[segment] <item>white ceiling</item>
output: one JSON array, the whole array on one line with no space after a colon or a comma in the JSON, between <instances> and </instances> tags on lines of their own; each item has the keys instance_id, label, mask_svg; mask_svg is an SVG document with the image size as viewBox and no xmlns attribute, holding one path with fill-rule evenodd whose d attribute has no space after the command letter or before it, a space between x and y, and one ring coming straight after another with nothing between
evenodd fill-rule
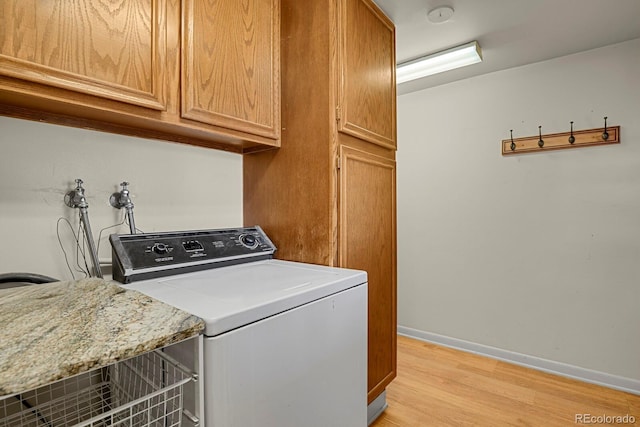
<instances>
[{"instance_id":1,"label":"white ceiling","mask_svg":"<svg viewBox=\"0 0 640 427\"><path fill-rule=\"evenodd\" d=\"M482 63L404 83L398 86L398 95L478 75L571 54L640 37L640 0L374 0L396 24L396 35L397 63L402 62L475 40L479 41L483 54ZM442 5L454 7L454 15L450 21L439 24L431 24L427 19L427 11Z\"/></svg>"}]
</instances>

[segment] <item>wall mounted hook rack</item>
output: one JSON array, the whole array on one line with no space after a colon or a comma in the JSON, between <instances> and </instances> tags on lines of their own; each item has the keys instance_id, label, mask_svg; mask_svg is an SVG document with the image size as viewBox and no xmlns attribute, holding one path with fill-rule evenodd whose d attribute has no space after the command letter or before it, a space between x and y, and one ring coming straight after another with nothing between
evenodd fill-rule
<instances>
[{"instance_id":1,"label":"wall mounted hook rack","mask_svg":"<svg viewBox=\"0 0 640 427\"><path fill-rule=\"evenodd\" d=\"M508 155L537 152L552 150L590 146L605 145L620 143L620 126L608 126L605 118L605 127L574 131L573 128L573 121L570 122L571 130L567 132L551 134L542 134L540 125L538 135L518 138L513 138L513 129L509 139L502 140L501 145L502 155Z\"/></svg>"}]
</instances>

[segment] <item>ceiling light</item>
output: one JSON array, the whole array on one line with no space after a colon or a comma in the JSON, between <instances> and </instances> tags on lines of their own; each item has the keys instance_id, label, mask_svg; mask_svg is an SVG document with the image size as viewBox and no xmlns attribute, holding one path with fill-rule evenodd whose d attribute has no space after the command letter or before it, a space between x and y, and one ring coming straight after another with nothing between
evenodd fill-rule
<instances>
[{"instance_id":1,"label":"ceiling light","mask_svg":"<svg viewBox=\"0 0 640 427\"><path fill-rule=\"evenodd\" d=\"M481 62L482 60L482 52L476 40L469 43L410 61L401 64L397 66L396 79L397 84L454 69Z\"/></svg>"}]
</instances>

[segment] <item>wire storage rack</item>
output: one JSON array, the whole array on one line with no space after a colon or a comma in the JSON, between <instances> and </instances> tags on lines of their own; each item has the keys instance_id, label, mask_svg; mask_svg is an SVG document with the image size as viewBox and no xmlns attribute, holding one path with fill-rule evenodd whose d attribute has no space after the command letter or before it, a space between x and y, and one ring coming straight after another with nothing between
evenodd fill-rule
<instances>
[{"instance_id":1,"label":"wire storage rack","mask_svg":"<svg viewBox=\"0 0 640 427\"><path fill-rule=\"evenodd\" d=\"M0 400L0 427L60 427L65 426L88 427L110 426L127 427L181 427L183 408L183 385L198 378L191 371L160 351L156 350L106 367L69 378L32 390Z\"/></svg>"}]
</instances>

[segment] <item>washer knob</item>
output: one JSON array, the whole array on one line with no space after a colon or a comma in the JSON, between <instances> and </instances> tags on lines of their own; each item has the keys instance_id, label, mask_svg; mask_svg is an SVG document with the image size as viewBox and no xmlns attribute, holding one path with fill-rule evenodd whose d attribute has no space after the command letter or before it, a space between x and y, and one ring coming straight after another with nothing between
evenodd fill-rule
<instances>
[{"instance_id":1,"label":"washer knob","mask_svg":"<svg viewBox=\"0 0 640 427\"><path fill-rule=\"evenodd\" d=\"M162 255L168 253L169 248L168 247L166 244L162 243L155 243L152 248L152 251L157 254L160 255Z\"/></svg>"},{"instance_id":2,"label":"washer knob","mask_svg":"<svg viewBox=\"0 0 640 427\"><path fill-rule=\"evenodd\" d=\"M239 239L241 244L246 247L250 249L254 249L258 246L258 242L255 236L248 234L243 234L245 235L241 235Z\"/></svg>"}]
</instances>

